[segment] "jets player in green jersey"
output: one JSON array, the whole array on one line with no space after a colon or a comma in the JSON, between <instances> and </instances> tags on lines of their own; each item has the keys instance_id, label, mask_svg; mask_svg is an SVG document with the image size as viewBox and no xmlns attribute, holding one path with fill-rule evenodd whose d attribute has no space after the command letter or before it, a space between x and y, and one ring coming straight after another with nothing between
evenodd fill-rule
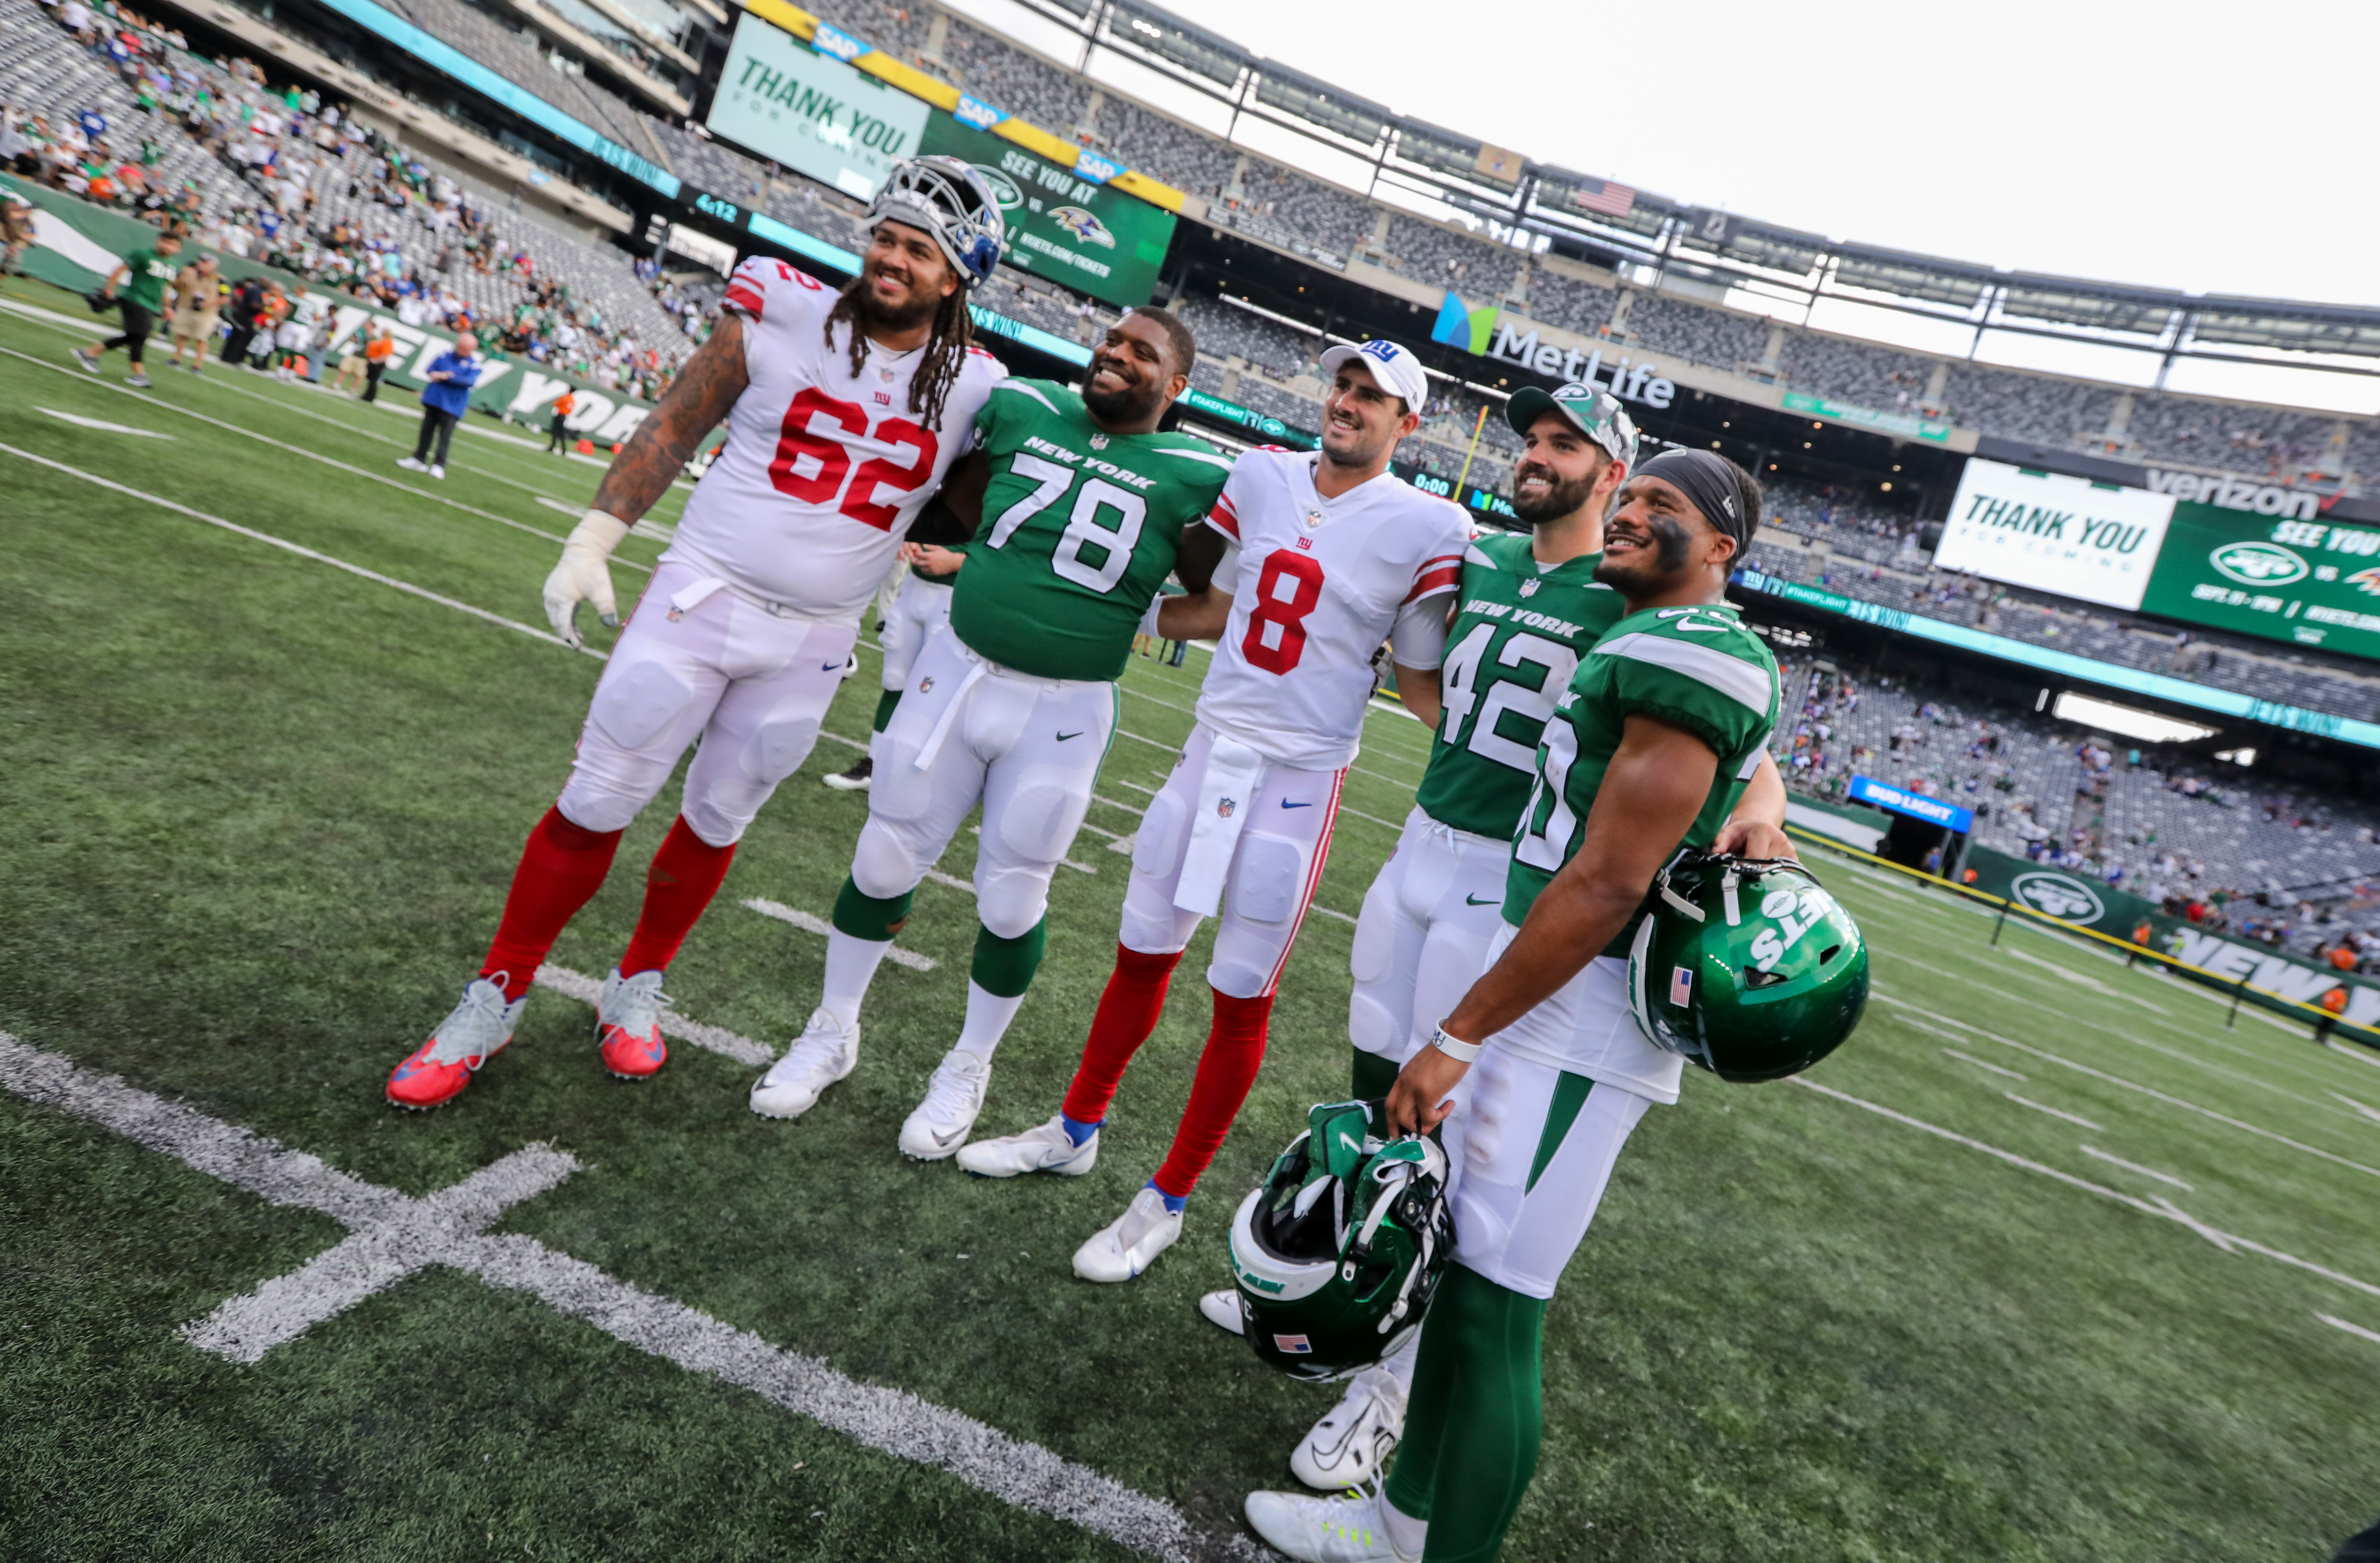
<instances>
[{"instance_id":1,"label":"jets player in green jersey","mask_svg":"<svg viewBox=\"0 0 2380 1563\"><path fill-rule=\"evenodd\" d=\"M1252 1528L1293 1558L1386 1563L1493 1559L1535 1469L1541 1426L1540 1339L1546 1303L1593 1217L1621 1148L1649 1105L1676 1101L1682 1060L1650 1044L1634 1025L1625 990L1629 940L1658 868L1682 847L1708 850L1727 842L1759 855L1791 856L1790 843L1767 825L1729 825L1763 763L1780 700L1776 663L1723 598L1730 572L1757 525L1760 490L1749 474L1708 451L1671 450L1645 462L1621 486L1594 576L1621 597L1623 612L1582 660L1542 729L1534 783L1514 841L1490 961L1397 1076L1386 1101L1391 1129L1410 1133L1442 1124L1453 1178L1454 1256L1423 1327L1402 1438L1384 1484L1339 1499L1258 1492L1245 1505Z\"/></svg>"},{"instance_id":2,"label":"jets player in green jersey","mask_svg":"<svg viewBox=\"0 0 2380 1563\"><path fill-rule=\"evenodd\" d=\"M1115 682L1166 578L1179 567L1197 590L1207 571L1177 555L1183 529L1206 516L1231 471L1231 461L1197 440L1157 430L1195 362L1192 333L1170 312L1147 309L1127 314L1098 346L1079 395L1052 382L1011 379L997 385L977 419L977 450L954 467L941 495L974 532L965 568L954 576L949 622L919 653L892 719L873 739L869 814L832 920L823 995L804 1033L750 1092L752 1109L770 1117L797 1117L856 1064L860 1006L874 973L909 914L914 891L978 802L984 814L973 876L979 926L962 1032L898 1136L901 1150L922 1159L946 1158L965 1144L983 1104L991 1060L1042 958L1049 883L1083 822L1117 716Z\"/></svg>"},{"instance_id":3,"label":"jets player in green jersey","mask_svg":"<svg viewBox=\"0 0 2380 1563\"><path fill-rule=\"evenodd\" d=\"M1464 553L1441 675L1442 701L1427 768L1395 851L1366 892L1351 952L1352 1096L1362 1100L1384 1098L1402 1066L1486 966L1488 949L1500 927L1512 838L1535 781L1540 732L1584 656L1624 611L1621 594L1597 579L1605 515L1637 459L1638 433L1618 397L1600 388L1571 383L1552 392L1525 388L1509 401L1505 416L1524 447L1512 473L1511 504L1529 532L1481 534ZM1313 1426L1290 1457L1292 1472L1308 1486L1336 1493L1360 1484L1383 1471L1401 1434L1418 1341L1412 1337L1397 1353L1352 1377L1337 1404ZM1746 794L1736 836L1782 824L1784 790L1772 762ZM1201 1298L1201 1313L1227 1329L1241 1327L1239 1294L1227 1289Z\"/></svg>"}]
</instances>

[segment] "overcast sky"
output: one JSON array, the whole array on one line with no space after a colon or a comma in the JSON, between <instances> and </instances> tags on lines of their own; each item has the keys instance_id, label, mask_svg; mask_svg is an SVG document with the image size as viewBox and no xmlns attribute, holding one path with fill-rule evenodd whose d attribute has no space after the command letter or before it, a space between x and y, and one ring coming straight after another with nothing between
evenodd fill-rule
<instances>
[{"instance_id":1,"label":"overcast sky","mask_svg":"<svg viewBox=\"0 0 2380 1563\"><path fill-rule=\"evenodd\" d=\"M2159 286L2380 304L2374 263L2380 220L2368 78L2380 55L2380 7L2340 1L2143 6L2095 0L2021 0L1984 7L1854 3L1797 6L1721 0L1688 7L1381 0L1364 6L1282 5L1280 0L1169 0L1169 8L1266 55L1436 124L1635 188L1824 234L2004 266Z\"/></svg>"}]
</instances>

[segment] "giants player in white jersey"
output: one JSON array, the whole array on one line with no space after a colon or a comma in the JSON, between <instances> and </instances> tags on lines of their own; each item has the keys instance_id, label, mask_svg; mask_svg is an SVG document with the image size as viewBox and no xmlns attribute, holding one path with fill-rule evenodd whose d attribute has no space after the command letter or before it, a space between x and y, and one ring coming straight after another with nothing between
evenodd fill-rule
<instances>
[{"instance_id":1,"label":"giants player in white jersey","mask_svg":"<svg viewBox=\"0 0 2380 1563\"><path fill-rule=\"evenodd\" d=\"M1135 1277L1181 1235L1183 1206L1245 1099L1263 1055L1273 993L1325 864L1343 773L1355 756L1378 647L1390 641L1401 696L1427 719L1436 716L1447 615L1470 528L1458 507L1414 489L1387 471L1395 444L1416 429L1428 385L1418 358L1394 343L1330 349L1320 366L1333 379L1319 452L1253 451L1240 457L1207 524L1221 556L1207 590L1166 600L1158 625L1167 637L1220 639L1196 709L1199 724L1137 832L1116 963L1060 1116L1025 1133L964 1146L960 1165L982 1177L1090 1170L1100 1126L1130 1058L1156 1027L1174 966L1201 919L1220 914L1209 968L1214 1017L1187 1105L1165 1162L1120 1218L1077 1250L1073 1267L1083 1278L1117 1283Z\"/></svg>"},{"instance_id":2,"label":"giants player in white jersey","mask_svg":"<svg viewBox=\"0 0 2380 1563\"><path fill-rule=\"evenodd\" d=\"M554 631L576 647L578 602L618 624L606 559L722 418L730 439L697 489L597 686L568 784L527 841L489 956L455 1011L391 1075L388 1100L419 1109L450 1101L513 1036L540 964L565 924L602 884L623 830L661 790L689 745L702 741L686 779L681 814L652 861L639 923L600 997L597 1033L602 1065L623 1079L649 1078L667 1057L659 1030L663 970L718 888L742 834L777 785L807 759L856 639L858 616L886 574L911 522L971 439L977 411L1005 371L969 344L966 293L997 265L1003 228L993 192L958 159L923 158L898 165L874 203L859 278L838 294L782 261L752 257L735 272L714 332L613 465L543 589Z\"/></svg>"}]
</instances>

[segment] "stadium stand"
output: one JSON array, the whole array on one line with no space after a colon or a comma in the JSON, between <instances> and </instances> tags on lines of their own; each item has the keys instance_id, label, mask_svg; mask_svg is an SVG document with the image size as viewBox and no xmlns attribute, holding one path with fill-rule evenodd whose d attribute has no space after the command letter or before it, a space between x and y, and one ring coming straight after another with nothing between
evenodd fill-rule
<instances>
[{"instance_id":1,"label":"stadium stand","mask_svg":"<svg viewBox=\"0 0 2380 1563\"><path fill-rule=\"evenodd\" d=\"M1770 330L1768 321L1702 307L1660 294L1640 292L1633 294L1626 321L1632 345L1730 371L1758 364Z\"/></svg>"},{"instance_id":2,"label":"stadium stand","mask_svg":"<svg viewBox=\"0 0 2380 1563\"><path fill-rule=\"evenodd\" d=\"M1914 412L1922 407L1933 365L1925 358L1817 333L1789 331L1779 357L1778 373L1791 385L1840 402L1883 410Z\"/></svg>"},{"instance_id":3,"label":"stadium stand","mask_svg":"<svg viewBox=\"0 0 2380 1563\"><path fill-rule=\"evenodd\" d=\"M1528 284L1529 314L1549 324L1590 337L1602 334L1609 323L1619 297L1617 288L1590 285L1540 264L1532 267Z\"/></svg>"}]
</instances>

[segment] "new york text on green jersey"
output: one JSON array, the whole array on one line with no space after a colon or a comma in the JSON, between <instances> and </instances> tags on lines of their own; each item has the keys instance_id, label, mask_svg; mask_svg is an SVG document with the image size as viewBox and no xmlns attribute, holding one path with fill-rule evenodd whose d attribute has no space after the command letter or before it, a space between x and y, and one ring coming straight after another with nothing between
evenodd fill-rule
<instances>
[{"instance_id":1,"label":"new york text on green jersey","mask_svg":"<svg viewBox=\"0 0 2380 1563\"><path fill-rule=\"evenodd\" d=\"M1050 381L1010 379L995 388L977 418L978 442L990 462L990 480L966 565L957 574L951 624L966 647L995 662L1038 677L1110 681L1121 675L1140 618L1174 566L1182 531L1210 510L1231 471L1231 460L1198 440L1172 433L1110 435L1094 424L1079 395Z\"/></svg>"},{"instance_id":2,"label":"new york text on green jersey","mask_svg":"<svg viewBox=\"0 0 2380 1563\"><path fill-rule=\"evenodd\" d=\"M1432 819L1499 842L1511 840L1535 782L1541 731L1585 654L1625 612L1621 594L1592 580L1599 551L1548 566L1536 560L1530 535L1497 533L1475 539L1464 553L1455 616L1441 672L1443 710L1416 802Z\"/></svg>"},{"instance_id":3,"label":"new york text on green jersey","mask_svg":"<svg viewBox=\"0 0 2380 1563\"><path fill-rule=\"evenodd\" d=\"M1585 657L1543 731L1536 782L1514 844L1504 908L1505 921L1517 927L1550 878L1576 853L1606 769L1621 745L1627 718L1640 714L1690 732L1714 750L1718 762L1709 793L1680 845L1706 851L1728 818L1757 768L1779 713L1779 684L1774 659L1729 604L1646 610L1620 619ZM1625 955L1637 919L1633 916L1604 954Z\"/></svg>"}]
</instances>

